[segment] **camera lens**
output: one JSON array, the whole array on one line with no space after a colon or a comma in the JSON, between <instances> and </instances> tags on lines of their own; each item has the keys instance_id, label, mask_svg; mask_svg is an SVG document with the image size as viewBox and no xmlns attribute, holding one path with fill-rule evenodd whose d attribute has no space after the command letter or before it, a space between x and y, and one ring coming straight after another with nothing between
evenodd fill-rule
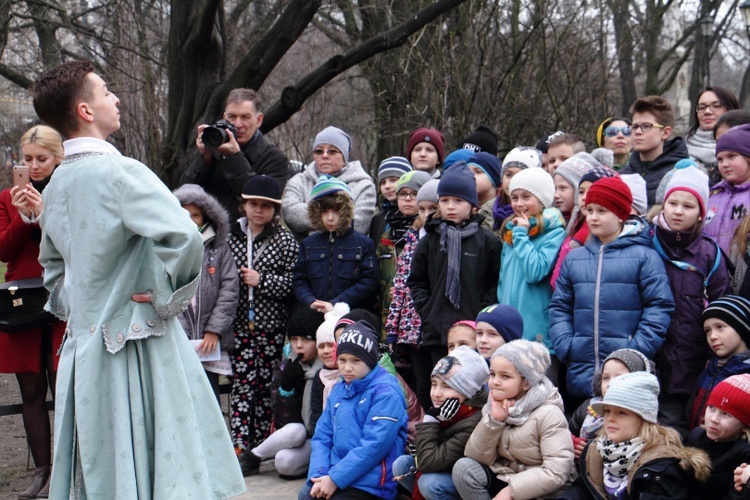
<instances>
[{"instance_id":1,"label":"camera lens","mask_svg":"<svg viewBox=\"0 0 750 500\"><path fill-rule=\"evenodd\" d=\"M227 132L220 128L213 126L205 128L202 133L201 139L206 149L211 150L215 150L220 147L223 143L228 141L229 139Z\"/></svg>"}]
</instances>

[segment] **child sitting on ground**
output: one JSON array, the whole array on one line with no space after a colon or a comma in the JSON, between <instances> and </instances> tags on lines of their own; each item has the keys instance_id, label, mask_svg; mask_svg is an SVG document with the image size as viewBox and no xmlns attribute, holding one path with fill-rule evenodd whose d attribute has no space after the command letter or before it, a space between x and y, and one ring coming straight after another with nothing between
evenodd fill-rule
<instances>
[{"instance_id":1,"label":"child sitting on ground","mask_svg":"<svg viewBox=\"0 0 750 500\"><path fill-rule=\"evenodd\" d=\"M402 455L393 463L393 473L397 481L410 492L428 500L435 499L460 498L451 477L451 470L456 461L464 456L464 448L468 439L481 417L481 408L486 403L487 393L484 388L489 372L483 358L468 346L459 346L438 362L432 373L432 385L430 393L432 405L422 423L417 425L417 435L414 442L416 449L415 455Z\"/></svg>"},{"instance_id":2,"label":"child sitting on ground","mask_svg":"<svg viewBox=\"0 0 750 500\"><path fill-rule=\"evenodd\" d=\"M299 500L315 498L329 498L337 493L346 498L395 498L396 486L392 473L392 462L403 452L406 441L407 416L405 399L397 380L378 364L378 334L367 322L356 322L344 328L337 345L337 362L342 381L334 385L327 404L313 435L308 480L298 495Z\"/></svg>"},{"instance_id":3,"label":"child sitting on ground","mask_svg":"<svg viewBox=\"0 0 750 500\"><path fill-rule=\"evenodd\" d=\"M311 412L310 425L313 430L325 406L326 399L339 377L336 356L336 339L334 333L337 322L344 316L350 312L349 306L344 303L337 303L332 310L325 314L323 323L318 328L316 332L317 354L323 365L313 379L311 402Z\"/></svg>"},{"instance_id":4,"label":"child sitting on ground","mask_svg":"<svg viewBox=\"0 0 750 500\"><path fill-rule=\"evenodd\" d=\"M737 464L750 462L750 387L750 374L743 374L729 377L717 385L711 392L705 414L704 426L695 428L689 435L687 444L708 452L711 462L711 475L707 481L701 485L697 498L734 498L734 487L733 472Z\"/></svg>"},{"instance_id":5,"label":"child sitting on ground","mask_svg":"<svg viewBox=\"0 0 750 500\"><path fill-rule=\"evenodd\" d=\"M595 498L624 499L667 498L681 499L690 498L696 487L696 480L705 481L710 473L710 461L706 453L697 449L684 447L679 435L675 430L657 424L659 384L653 373L635 372L621 375L613 379L602 401L592 405L593 409L604 417L604 432L595 440L590 441L583 451L580 461L580 475L573 486L560 497L566 499Z\"/></svg>"},{"instance_id":6,"label":"child sitting on ground","mask_svg":"<svg viewBox=\"0 0 750 500\"><path fill-rule=\"evenodd\" d=\"M315 335L316 330L323 321L323 314L310 309L299 308L291 317L288 327L288 335L291 351L289 358L280 362L276 367L271 387L275 431L261 443L253 448L246 448L240 456L240 462L244 476L258 473L261 461L274 458L274 464L282 479L292 479L304 474L308 467L310 452L310 438L315 428L310 424L313 378L324 365L317 355Z\"/></svg>"},{"instance_id":7,"label":"child sitting on ground","mask_svg":"<svg viewBox=\"0 0 750 500\"><path fill-rule=\"evenodd\" d=\"M448 355L459 346L467 346L473 350L476 350L476 340L477 334L476 329L476 325L475 321L463 320L454 324L449 330L447 334L447 341Z\"/></svg>"},{"instance_id":8,"label":"child sitting on ground","mask_svg":"<svg viewBox=\"0 0 750 500\"><path fill-rule=\"evenodd\" d=\"M453 480L462 499L491 498L502 500L538 498L558 491L569 481L574 470L574 453L561 398L557 390L544 374L550 364L549 352L543 344L524 340L516 340L502 346L492 355L489 380L490 396L482 411L482 418L468 440L465 450L466 457L457 461L453 469Z\"/></svg>"},{"instance_id":9,"label":"child sitting on ground","mask_svg":"<svg viewBox=\"0 0 750 500\"><path fill-rule=\"evenodd\" d=\"M518 311L511 306L500 304L494 304L481 310L476 319L476 342L477 350L489 365L491 357L498 348L507 343L521 338L523 334L523 319Z\"/></svg>"}]
</instances>

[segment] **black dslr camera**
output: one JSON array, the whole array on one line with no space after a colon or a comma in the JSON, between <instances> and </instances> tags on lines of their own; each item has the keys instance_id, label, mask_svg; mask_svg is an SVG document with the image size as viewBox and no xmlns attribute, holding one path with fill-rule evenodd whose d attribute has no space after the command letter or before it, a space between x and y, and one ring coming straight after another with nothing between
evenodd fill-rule
<instances>
[{"instance_id":1,"label":"black dslr camera","mask_svg":"<svg viewBox=\"0 0 750 500\"><path fill-rule=\"evenodd\" d=\"M236 127L232 123L225 119L221 119L211 126L206 127L202 132L201 139L206 149L211 150L216 150L223 144L229 141L229 135L226 130L231 130L232 134L236 137L237 131Z\"/></svg>"}]
</instances>

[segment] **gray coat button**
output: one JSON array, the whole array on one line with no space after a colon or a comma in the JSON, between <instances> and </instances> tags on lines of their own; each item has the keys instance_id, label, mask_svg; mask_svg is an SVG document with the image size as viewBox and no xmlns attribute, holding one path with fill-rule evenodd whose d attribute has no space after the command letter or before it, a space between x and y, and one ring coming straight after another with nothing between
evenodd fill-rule
<instances>
[{"instance_id":1,"label":"gray coat button","mask_svg":"<svg viewBox=\"0 0 750 500\"><path fill-rule=\"evenodd\" d=\"M116 335L116 340L118 343L122 343L124 341L125 337L122 333L120 333Z\"/></svg>"},{"instance_id":2,"label":"gray coat button","mask_svg":"<svg viewBox=\"0 0 750 500\"><path fill-rule=\"evenodd\" d=\"M148 327L153 327L155 326L155 322L151 320L147 320L146 323Z\"/></svg>"},{"instance_id":3,"label":"gray coat button","mask_svg":"<svg viewBox=\"0 0 750 500\"><path fill-rule=\"evenodd\" d=\"M132 331L137 333L141 331L142 328L140 324L138 323L134 323L132 326Z\"/></svg>"}]
</instances>

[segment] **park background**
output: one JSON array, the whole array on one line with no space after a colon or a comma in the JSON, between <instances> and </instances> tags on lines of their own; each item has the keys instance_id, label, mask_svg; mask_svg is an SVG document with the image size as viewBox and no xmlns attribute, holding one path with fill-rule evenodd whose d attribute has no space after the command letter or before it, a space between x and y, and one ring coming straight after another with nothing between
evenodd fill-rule
<instances>
[{"instance_id":1,"label":"park background","mask_svg":"<svg viewBox=\"0 0 750 500\"><path fill-rule=\"evenodd\" d=\"M499 133L501 153L519 144L533 145L542 137L560 129L578 134L592 146L597 126L607 116L625 114L636 97L651 94L664 95L676 106L676 134L689 128L693 97L708 83L732 88L748 109L750 78L750 44L742 9L750 12L750 0L415 0L24 0L0 0L0 159L6 167L19 161L17 139L35 121L30 89L38 74L67 60L90 58L121 101L122 129L111 138L120 151L147 164L172 188L194 152L195 127L219 119L225 96L235 86L259 89L265 114L262 130L288 155L295 168L310 161L311 142L317 132L329 124L338 126L353 136L353 156L373 172L382 158L403 153L411 130L420 126L434 126L444 133L449 152L479 124L489 124ZM0 188L9 185L10 170L0 168Z\"/></svg>"}]
</instances>

